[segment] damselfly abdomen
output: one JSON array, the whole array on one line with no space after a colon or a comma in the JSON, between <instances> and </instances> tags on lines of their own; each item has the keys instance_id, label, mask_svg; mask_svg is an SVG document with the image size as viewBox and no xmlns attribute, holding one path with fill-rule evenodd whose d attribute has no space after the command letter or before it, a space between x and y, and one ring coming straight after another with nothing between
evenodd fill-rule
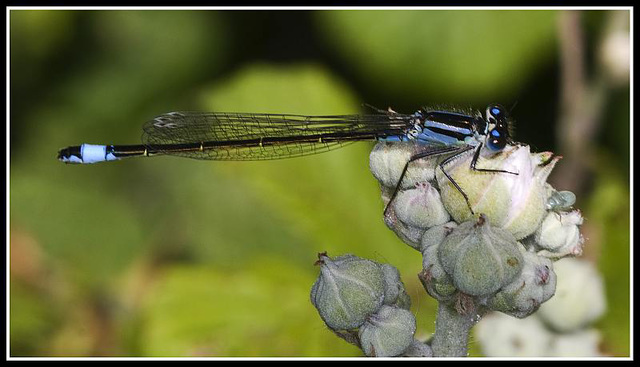
<instances>
[{"instance_id":1,"label":"damselfly abdomen","mask_svg":"<svg viewBox=\"0 0 640 367\"><path fill-rule=\"evenodd\" d=\"M510 142L508 112L500 105L490 105L484 114L471 115L457 112L421 109L412 114L401 114L391 111L368 115L347 115L311 116L284 114L173 112L159 116L144 124L143 143L138 145L101 145L85 144L60 149L58 159L63 162L85 164L117 160L128 157L169 155L208 160L265 160L287 158L308 155L327 151L358 141L408 141L429 146L433 148L413 156L406 162L399 186L409 164L418 159L435 156L447 156L439 165L447 177L468 201L466 194L448 174L445 169L446 164L461 154L475 149L470 168L477 171L512 173L498 170L486 170L476 167L476 162L483 147L494 152L499 152Z\"/></svg>"}]
</instances>

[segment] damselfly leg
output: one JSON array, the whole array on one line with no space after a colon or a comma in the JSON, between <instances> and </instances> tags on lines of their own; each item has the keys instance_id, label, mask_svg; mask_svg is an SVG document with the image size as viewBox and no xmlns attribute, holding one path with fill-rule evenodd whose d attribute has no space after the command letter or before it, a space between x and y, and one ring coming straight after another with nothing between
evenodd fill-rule
<instances>
[{"instance_id":1,"label":"damselfly leg","mask_svg":"<svg viewBox=\"0 0 640 367\"><path fill-rule=\"evenodd\" d=\"M444 160L447 161L456 157L472 148L467 146L462 147L458 146L451 146L447 147L443 147L439 149L422 152L416 154L410 157L408 161L405 164L397 184L391 197L384 210L384 216L386 217L388 211L399 191L410 164L420 159L429 158L443 155L454 154L446 159ZM439 166L447 177L462 194L466 199L466 195L458 185L446 172L442 166L443 161Z\"/></svg>"},{"instance_id":2,"label":"damselfly leg","mask_svg":"<svg viewBox=\"0 0 640 367\"><path fill-rule=\"evenodd\" d=\"M454 147L443 147L441 149L418 153L412 156L405 164L399 180L389 201L384 210L384 215L386 216L390 206L397 195L399 191L410 164L420 159L431 158L442 155L452 154L437 165L445 176L463 197L472 215L475 215L469 200L468 196L460 186L446 170L445 166L461 155L471 150L475 146L456 146ZM503 173L517 175L519 173L503 170L479 168L476 166L483 145L481 144L475 148L474 154L470 163L470 170L487 173Z\"/></svg>"},{"instance_id":3,"label":"damselfly leg","mask_svg":"<svg viewBox=\"0 0 640 367\"><path fill-rule=\"evenodd\" d=\"M470 165L470 169L480 172L497 173L505 173L509 174L518 175L518 173L504 170L487 169L479 168L476 167L476 164L479 157L482 146L482 142L475 151Z\"/></svg>"},{"instance_id":4,"label":"damselfly leg","mask_svg":"<svg viewBox=\"0 0 640 367\"><path fill-rule=\"evenodd\" d=\"M395 115L400 115L390 107L386 110L381 109L376 107L372 105L367 103L363 103L362 106L365 107L369 108L378 113L382 115L386 115L391 117Z\"/></svg>"}]
</instances>

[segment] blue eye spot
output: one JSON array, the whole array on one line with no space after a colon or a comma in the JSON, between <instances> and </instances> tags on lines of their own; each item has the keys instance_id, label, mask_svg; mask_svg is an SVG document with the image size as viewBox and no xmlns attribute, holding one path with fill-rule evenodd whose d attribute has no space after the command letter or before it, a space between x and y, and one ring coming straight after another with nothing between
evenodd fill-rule
<instances>
[{"instance_id":1,"label":"blue eye spot","mask_svg":"<svg viewBox=\"0 0 640 367\"><path fill-rule=\"evenodd\" d=\"M495 116L497 117L498 116L501 114L501 110L499 108L495 107L494 106L491 110L491 113Z\"/></svg>"},{"instance_id":2,"label":"blue eye spot","mask_svg":"<svg viewBox=\"0 0 640 367\"><path fill-rule=\"evenodd\" d=\"M505 135L501 133L498 129L494 129L490 131L489 136L486 143L489 149L493 151L501 151L505 147L507 143L507 139Z\"/></svg>"}]
</instances>

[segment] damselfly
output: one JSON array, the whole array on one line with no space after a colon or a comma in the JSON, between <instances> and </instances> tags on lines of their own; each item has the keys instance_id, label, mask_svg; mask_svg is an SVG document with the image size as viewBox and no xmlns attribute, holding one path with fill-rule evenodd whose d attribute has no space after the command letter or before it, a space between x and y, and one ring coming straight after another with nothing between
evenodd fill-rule
<instances>
[{"instance_id":1,"label":"damselfly","mask_svg":"<svg viewBox=\"0 0 640 367\"><path fill-rule=\"evenodd\" d=\"M507 171L477 168L476 163L483 147L492 152L501 152L510 141L509 130L510 119L507 112L501 105L489 105L484 115L422 109L412 114L401 114L391 110L365 115L342 115L310 116L285 114L232 113L172 112L156 117L143 126L142 145L99 145L85 144L60 149L58 159L63 162L85 164L117 160L129 157L164 155L171 155L204 160L270 160L308 155L328 151L356 141L368 141L410 142L427 145L431 148L414 155L406 162L398 183L385 212L395 197L411 162L428 157L441 156L445 158L438 165L446 177L464 197L472 213L468 198L462 189L446 171L445 166L461 154L474 150L470 168L475 171L517 174Z\"/></svg>"}]
</instances>

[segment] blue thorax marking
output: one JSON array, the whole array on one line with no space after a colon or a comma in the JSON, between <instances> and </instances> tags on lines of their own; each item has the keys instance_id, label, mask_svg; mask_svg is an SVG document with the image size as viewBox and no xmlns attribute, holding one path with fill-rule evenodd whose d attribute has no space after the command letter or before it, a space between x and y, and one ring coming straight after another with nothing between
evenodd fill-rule
<instances>
[{"instance_id":1,"label":"blue thorax marking","mask_svg":"<svg viewBox=\"0 0 640 367\"><path fill-rule=\"evenodd\" d=\"M379 139L385 141L415 141L426 144L436 144L451 145L463 143L472 144L475 142L474 137L475 132L474 127L474 118L470 116L462 114L440 111L425 112L419 111L413 115L413 126L403 135L390 136L385 138Z\"/></svg>"}]
</instances>

